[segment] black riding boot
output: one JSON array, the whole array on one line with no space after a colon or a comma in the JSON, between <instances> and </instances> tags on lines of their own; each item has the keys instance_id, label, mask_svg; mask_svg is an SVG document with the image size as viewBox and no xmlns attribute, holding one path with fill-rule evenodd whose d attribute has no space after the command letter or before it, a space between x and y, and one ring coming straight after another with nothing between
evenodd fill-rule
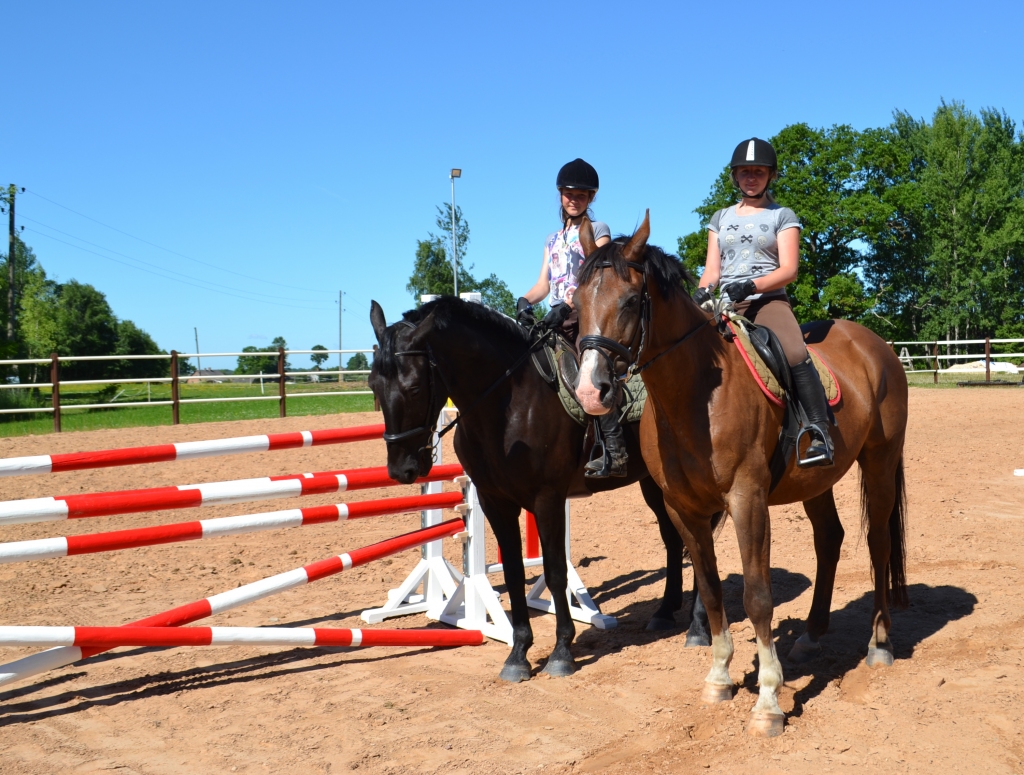
<instances>
[{"instance_id":1,"label":"black riding boot","mask_svg":"<svg viewBox=\"0 0 1024 775\"><path fill-rule=\"evenodd\" d=\"M809 356L806 361L791 367L796 396L808 420L808 425L799 434L810 433L811 443L803 456L799 455L799 437L797 448L797 466L802 467L829 466L833 465L833 444L829 434L829 416L825 394L818 372Z\"/></svg>"},{"instance_id":2,"label":"black riding boot","mask_svg":"<svg viewBox=\"0 0 1024 775\"><path fill-rule=\"evenodd\" d=\"M626 449L623 431L619 422L620 412L617 408L602 416L594 418L600 432L591 454L591 459L585 467L585 477L590 478L625 477L627 473L628 454Z\"/></svg>"}]
</instances>

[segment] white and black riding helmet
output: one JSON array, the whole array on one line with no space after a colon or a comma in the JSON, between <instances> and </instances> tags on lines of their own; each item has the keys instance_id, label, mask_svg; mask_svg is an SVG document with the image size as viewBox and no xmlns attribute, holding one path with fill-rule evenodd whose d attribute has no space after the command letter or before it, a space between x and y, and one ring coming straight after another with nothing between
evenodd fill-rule
<instances>
[{"instance_id":1,"label":"white and black riding helmet","mask_svg":"<svg viewBox=\"0 0 1024 775\"><path fill-rule=\"evenodd\" d=\"M571 189L591 191L597 191L599 187L599 178L596 169L580 157L562 166L558 173L556 180L556 189Z\"/></svg>"},{"instance_id":2,"label":"white and black riding helmet","mask_svg":"<svg viewBox=\"0 0 1024 775\"><path fill-rule=\"evenodd\" d=\"M730 165L734 182L735 182L735 170L741 167L756 166L767 167L770 171L768 186L777 177L777 155L772 145L766 141L755 137L740 142L734 151ZM763 196L767 190L767 185L765 190L760 193L758 197Z\"/></svg>"}]
</instances>

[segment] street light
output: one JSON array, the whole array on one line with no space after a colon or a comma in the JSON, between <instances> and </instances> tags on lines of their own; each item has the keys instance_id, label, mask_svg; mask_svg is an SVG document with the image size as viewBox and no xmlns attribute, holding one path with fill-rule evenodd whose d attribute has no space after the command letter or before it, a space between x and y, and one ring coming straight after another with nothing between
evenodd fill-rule
<instances>
[{"instance_id":1,"label":"street light","mask_svg":"<svg viewBox=\"0 0 1024 775\"><path fill-rule=\"evenodd\" d=\"M452 168L450 174L452 198L452 236L453 258L454 290L454 295L458 297L458 251L456 238L455 191L455 179L461 177L462 170L458 168Z\"/></svg>"}]
</instances>

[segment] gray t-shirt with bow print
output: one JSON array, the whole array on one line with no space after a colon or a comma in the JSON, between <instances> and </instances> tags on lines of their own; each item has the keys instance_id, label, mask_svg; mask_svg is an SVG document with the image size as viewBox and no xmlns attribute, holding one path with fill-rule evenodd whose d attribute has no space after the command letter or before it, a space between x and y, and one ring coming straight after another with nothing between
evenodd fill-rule
<instances>
[{"instance_id":1,"label":"gray t-shirt with bow print","mask_svg":"<svg viewBox=\"0 0 1024 775\"><path fill-rule=\"evenodd\" d=\"M717 234L721 260L720 288L769 274L780 266L778 248L778 233L790 228L803 228L793 210L773 202L758 212L741 216L736 214L736 204L720 210L713 215L708 227L710 231ZM756 294L750 298L786 296L784 288L762 294Z\"/></svg>"}]
</instances>

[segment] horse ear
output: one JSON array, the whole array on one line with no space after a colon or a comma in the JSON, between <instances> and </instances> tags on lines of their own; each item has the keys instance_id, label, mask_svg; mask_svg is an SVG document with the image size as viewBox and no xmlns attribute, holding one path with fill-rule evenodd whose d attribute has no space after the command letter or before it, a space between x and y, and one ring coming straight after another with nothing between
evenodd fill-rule
<instances>
[{"instance_id":1,"label":"horse ear","mask_svg":"<svg viewBox=\"0 0 1024 775\"><path fill-rule=\"evenodd\" d=\"M579 228L579 241L583 251L584 257L588 257L598 248L596 241L592 224L589 218L584 216L581 224Z\"/></svg>"},{"instance_id":2,"label":"horse ear","mask_svg":"<svg viewBox=\"0 0 1024 775\"><path fill-rule=\"evenodd\" d=\"M379 345L383 346L383 339L387 325L382 307L375 301L375 300L371 300L370 322Z\"/></svg>"},{"instance_id":3,"label":"horse ear","mask_svg":"<svg viewBox=\"0 0 1024 775\"><path fill-rule=\"evenodd\" d=\"M624 257L627 261L639 263L643 257L643 253L650 235L649 214L649 208L645 213L645 218L643 222L631 238L623 250Z\"/></svg>"}]
</instances>

